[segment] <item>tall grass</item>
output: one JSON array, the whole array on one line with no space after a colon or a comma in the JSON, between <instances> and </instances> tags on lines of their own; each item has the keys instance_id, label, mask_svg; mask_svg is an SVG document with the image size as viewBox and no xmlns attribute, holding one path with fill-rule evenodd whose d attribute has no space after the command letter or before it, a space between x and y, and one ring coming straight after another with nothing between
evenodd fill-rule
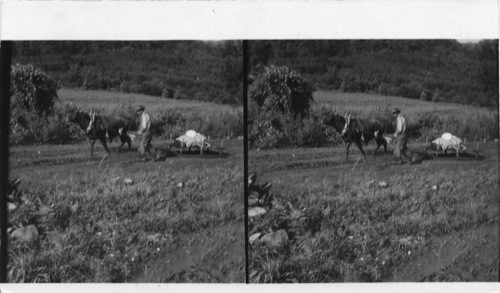
<instances>
[{"instance_id":1,"label":"tall grass","mask_svg":"<svg viewBox=\"0 0 500 293\"><path fill-rule=\"evenodd\" d=\"M386 133L390 134L395 132L395 120L391 114L394 107L402 108L402 114L406 119L408 132L412 140L421 141L432 140L441 136L445 131L468 141L491 141L499 138L499 128L498 111L461 105L445 104L435 105L431 103L396 97L387 97L358 94L340 94L321 92L314 95L318 99L315 105L304 118L294 118L271 112L262 112L253 104L249 102L249 137L251 147L258 148L292 147L303 146L321 146L334 145L342 143L339 134L329 125L323 123L328 117L336 112L341 115L348 113L354 118L369 119L376 119L382 121L386 126Z\"/></svg>"},{"instance_id":2,"label":"tall grass","mask_svg":"<svg viewBox=\"0 0 500 293\"><path fill-rule=\"evenodd\" d=\"M125 95L117 93L66 90L61 90L60 99L56 104L53 114L39 116L15 109L12 110L10 145L43 144L59 144L79 142L86 139L85 133L76 124L65 121L69 112L78 110L86 112L92 110L101 115L107 115L123 117L131 122L131 130L137 130L139 123L139 118L136 112L137 105L144 105L152 118L152 127L154 134L157 138L174 138L192 129L212 138L233 138L243 135L243 116L241 108L202 102L182 100L171 101L144 95Z\"/></svg>"},{"instance_id":3,"label":"tall grass","mask_svg":"<svg viewBox=\"0 0 500 293\"><path fill-rule=\"evenodd\" d=\"M423 253L427 243L431 238L467 231L481 225L490 225L498 222L498 206L499 202L496 165L482 164L476 168L438 169L431 177L425 170L393 175L387 178L388 188L382 189L368 182L378 177L372 170L347 170L325 184L316 178L306 177L301 187L280 189L273 194L276 200L272 211L262 219L254 220L250 227L251 231L258 231L263 228L286 229L291 239L288 245L276 249L256 242L250 249L250 282L350 282L385 281L390 279L394 271L400 264L412 259L414 254ZM299 220L280 207L288 202L298 211L304 210L306 220ZM437 185L439 190L432 190L432 185ZM474 241L468 246L478 244ZM447 275L443 272L444 281Z\"/></svg>"},{"instance_id":4,"label":"tall grass","mask_svg":"<svg viewBox=\"0 0 500 293\"><path fill-rule=\"evenodd\" d=\"M80 177L71 177L56 184L35 190L27 190L23 193L27 199L11 216L9 222L15 226L35 224L40 232L40 242L27 245L14 241L10 242L9 282L124 282L132 280L149 260L156 257L161 249L167 249L174 244L174 240L184 233L191 233L242 220L240 200L242 175L240 166L229 166L219 165L209 169L187 168L179 172L165 173L157 170L136 172L133 177L134 185L125 185L121 182L125 176L123 170L101 167ZM215 273L210 280L221 281ZM218 241L210 244L214 246L220 245ZM214 180L221 184L214 185ZM177 185L183 183L182 188Z\"/></svg>"}]
</instances>

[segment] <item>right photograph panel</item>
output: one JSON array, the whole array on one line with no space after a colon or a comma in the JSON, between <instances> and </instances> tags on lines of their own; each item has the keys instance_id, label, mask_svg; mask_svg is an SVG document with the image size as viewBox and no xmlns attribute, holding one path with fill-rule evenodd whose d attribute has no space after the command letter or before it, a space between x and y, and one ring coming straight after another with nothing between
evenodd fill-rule
<instances>
[{"instance_id":1,"label":"right photograph panel","mask_svg":"<svg viewBox=\"0 0 500 293\"><path fill-rule=\"evenodd\" d=\"M499 131L498 108L498 40L290 40L276 41L260 40L248 42L248 199L249 279L250 283L303 282L372 282L497 281L499 274L499 230L498 143Z\"/></svg>"}]
</instances>

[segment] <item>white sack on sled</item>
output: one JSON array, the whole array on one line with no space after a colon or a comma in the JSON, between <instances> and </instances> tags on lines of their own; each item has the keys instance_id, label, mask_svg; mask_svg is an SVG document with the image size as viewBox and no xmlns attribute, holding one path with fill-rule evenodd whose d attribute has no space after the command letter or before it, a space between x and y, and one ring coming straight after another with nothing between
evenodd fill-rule
<instances>
[{"instance_id":1,"label":"white sack on sled","mask_svg":"<svg viewBox=\"0 0 500 293\"><path fill-rule=\"evenodd\" d=\"M182 143L187 147L195 146L202 147L204 142L204 147L207 148L211 147L211 146L208 142L207 138L203 135L193 130L188 130L184 135L180 136L175 139L176 140Z\"/></svg>"},{"instance_id":2,"label":"white sack on sled","mask_svg":"<svg viewBox=\"0 0 500 293\"><path fill-rule=\"evenodd\" d=\"M433 143L437 148L438 149L447 150L448 148L452 148L456 150L463 151L467 150L467 148L463 143L463 141L459 138L449 133L444 133L441 138L436 139L432 141L432 145Z\"/></svg>"}]
</instances>

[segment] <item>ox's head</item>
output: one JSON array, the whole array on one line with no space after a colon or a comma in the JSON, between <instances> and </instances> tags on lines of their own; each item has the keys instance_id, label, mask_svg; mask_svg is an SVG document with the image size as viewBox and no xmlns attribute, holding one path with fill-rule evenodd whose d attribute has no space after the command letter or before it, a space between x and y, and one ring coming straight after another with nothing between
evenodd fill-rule
<instances>
[{"instance_id":1,"label":"ox's head","mask_svg":"<svg viewBox=\"0 0 500 293\"><path fill-rule=\"evenodd\" d=\"M326 115L323 116L322 123L325 125L334 127L337 132L341 133L344 127L345 122L345 118L340 115L335 111L336 112Z\"/></svg>"},{"instance_id":2,"label":"ox's head","mask_svg":"<svg viewBox=\"0 0 500 293\"><path fill-rule=\"evenodd\" d=\"M343 129L341 134L343 138L344 137L347 135L349 126L350 126L351 120L351 114L347 115L347 112L345 115L345 121L346 121Z\"/></svg>"},{"instance_id":3,"label":"ox's head","mask_svg":"<svg viewBox=\"0 0 500 293\"><path fill-rule=\"evenodd\" d=\"M96 113L92 111L91 110L89 114L90 118L90 121L86 131L87 134L93 131L95 122L95 119Z\"/></svg>"}]
</instances>

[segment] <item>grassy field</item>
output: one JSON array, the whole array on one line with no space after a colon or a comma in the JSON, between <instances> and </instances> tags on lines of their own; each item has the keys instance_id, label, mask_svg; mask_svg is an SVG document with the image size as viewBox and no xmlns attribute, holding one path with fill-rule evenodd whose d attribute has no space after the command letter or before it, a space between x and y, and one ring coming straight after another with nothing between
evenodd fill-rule
<instances>
[{"instance_id":1,"label":"grassy field","mask_svg":"<svg viewBox=\"0 0 500 293\"><path fill-rule=\"evenodd\" d=\"M372 156L375 146L373 142L364 148L368 157L364 161L357 147L351 147L350 158L345 161L345 147L297 148L262 150L251 150L249 154L249 172L258 174L258 184L273 183L271 193L273 200L265 208L268 213L250 218L249 233L259 239L252 242L249 254L250 282L369 282L392 281L416 282L423 281L497 281L499 273L499 171L498 142L479 142L480 156L475 155L476 142L468 140L469 153L456 157L454 153L424 160L420 165L397 165L390 145L390 151ZM379 108L398 107L410 115L419 112L436 112L456 115L468 113L478 114L489 110L450 104L431 103L395 97L317 92L314 96L318 106L329 105L340 111L374 112ZM262 235L285 229L289 240L278 246L267 245ZM410 148L421 152L423 144L410 141Z\"/></svg>"},{"instance_id":2,"label":"grassy field","mask_svg":"<svg viewBox=\"0 0 500 293\"><path fill-rule=\"evenodd\" d=\"M126 93L106 91L89 91L74 89L59 89L58 94L60 103L69 103L81 106L84 109L92 109L107 113L112 112L115 108L131 106L135 107L140 103L147 109L154 112L160 112L169 109L192 109L214 111L230 111L236 108L231 106L191 100L177 100L157 97L133 93Z\"/></svg>"},{"instance_id":3,"label":"grassy field","mask_svg":"<svg viewBox=\"0 0 500 293\"><path fill-rule=\"evenodd\" d=\"M10 222L13 228L34 224L40 236L39 241L32 243L10 242L9 282L244 282L243 163L243 141L238 139L224 140L224 154L214 151L201 155L196 151L178 154L177 150L168 150L165 140L152 139L154 146L162 151L164 158L157 162L143 162L138 160L137 146L134 142L132 149L115 152L119 144L115 141L110 145L111 155L106 158L104 148L97 142L93 157L89 157L90 149L88 140L78 144L14 146L10 148L10 177L21 179L22 202L10 213ZM84 108L100 107L111 108L119 104L121 94L62 90L59 94L62 103L69 101ZM176 101L159 106L149 96L127 95L125 103L143 104L159 112L165 107L212 108L216 111L225 111L227 107L196 102ZM213 145L220 145L220 140L212 140ZM125 179L132 179L128 184Z\"/></svg>"},{"instance_id":4,"label":"grassy field","mask_svg":"<svg viewBox=\"0 0 500 293\"><path fill-rule=\"evenodd\" d=\"M496 281L498 277L498 229L499 225L498 154L497 145L491 143L480 146L485 156L478 159L473 156L457 158L453 155L425 161L419 165L394 165L392 154L380 154L363 161L360 153L356 149L349 161L343 161L344 148L303 148L282 150L252 151L249 155L250 173L255 172L259 175L259 182L272 182L273 207L265 215L251 219L250 234L272 230L285 229L291 241L286 246L274 248L255 241L250 250L250 277L252 282L350 282L385 281ZM379 186L379 182L388 183L385 188ZM368 153L372 152L373 146L369 145Z\"/></svg>"},{"instance_id":5,"label":"grassy field","mask_svg":"<svg viewBox=\"0 0 500 293\"><path fill-rule=\"evenodd\" d=\"M410 114L420 112L426 112L430 111L440 113L485 113L489 111L484 108L480 108L457 104L440 102L436 103L394 96L386 96L375 94L351 93L340 93L329 91L316 91L313 96L317 106L324 106L333 107L341 113L346 112L361 112L381 107L386 107L390 108L397 107L401 109L403 113Z\"/></svg>"}]
</instances>

